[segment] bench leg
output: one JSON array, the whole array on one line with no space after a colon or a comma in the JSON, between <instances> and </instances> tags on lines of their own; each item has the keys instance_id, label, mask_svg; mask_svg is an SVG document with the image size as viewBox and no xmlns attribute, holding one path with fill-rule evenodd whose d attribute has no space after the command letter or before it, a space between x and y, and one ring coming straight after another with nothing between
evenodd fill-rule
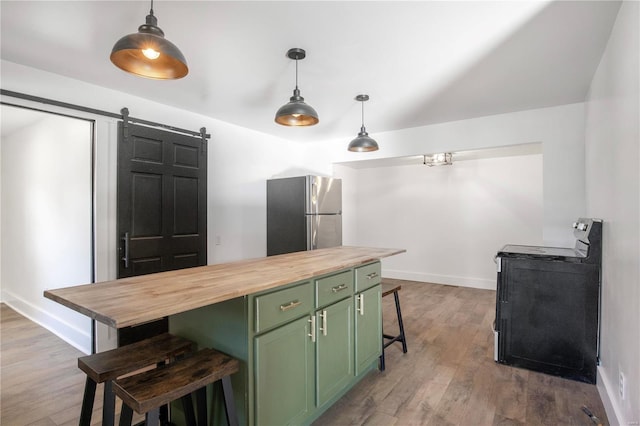
<instances>
[{"instance_id":1,"label":"bench leg","mask_svg":"<svg viewBox=\"0 0 640 426\"><path fill-rule=\"evenodd\" d=\"M394 292L394 297L397 315L399 327L400 335L400 339L399 339L402 343L403 353L407 353L407 347L404 329L401 311L399 298L398 291Z\"/></svg>"},{"instance_id":2,"label":"bench leg","mask_svg":"<svg viewBox=\"0 0 640 426\"><path fill-rule=\"evenodd\" d=\"M79 423L79 426L90 426L92 414L96 388L97 383L87 376L86 381L82 405Z\"/></svg>"},{"instance_id":3,"label":"bench leg","mask_svg":"<svg viewBox=\"0 0 640 426\"><path fill-rule=\"evenodd\" d=\"M168 405L164 405L160 407L159 416L160 425L165 426L170 424L169 419L169 414ZM162 366L166 365L166 361L161 361L156 364L156 367L162 367ZM175 356L174 358L171 359L172 362L176 360Z\"/></svg>"},{"instance_id":4,"label":"bench leg","mask_svg":"<svg viewBox=\"0 0 640 426\"><path fill-rule=\"evenodd\" d=\"M191 394L187 394L181 398L185 419L187 426L195 426L197 425L193 407L193 404Z\"/></svg>"},{"instance_id":5,"label":"bench leg","mask_svg":"<svg viewBox=\"0 0 640 426\"><path fill-rule=\"evenodd\" d=\"M159 408L155 408L146 413L145 418L145 426L159 426Z\"/></svg>"},{"instance_id":6,"label":"bench leg","mask_svg":"<svg viewBox=\"0 0 640 426\"><path fill-rule=\"evenodd\" d=\"M133 411L128 405L124 404L123 403L120 417L119 426L131 426L132 423Z\"/></svg>"},{"instance_id":7,"label":"bench leg","mask_svg":"<svg viewBox=\"0 0 640 426\"><path fill-rule=\"evenodd\" d=\"M230 376L226 376L221 379L222 383L223 392L223 396L225 407L227 422L228 426L238 426L239 424L233 393L233 390Z\"/></svg>"},{"instance_id":8,"label":"bench leg","mask_svg":"<svg viewBox=\"0 0 640 426\"><path fill-rule=\"evenodd\" d=\"M102 426L114 426L115 419L115 394L112 387L113 383L111 380L107 380L104 384L103 406L102 419Z\"/></svg>"},{"instance_id":9,"label":"bench leg","mask_svg":"<svg viewBox=\"0 0 640 426\"><path fill-rule=\"evenodd\" d=\"M197 419L197 425L207 425L207 410L206 389L206 385L196 391L196 397Z\"/></svg>"}]
</instances>

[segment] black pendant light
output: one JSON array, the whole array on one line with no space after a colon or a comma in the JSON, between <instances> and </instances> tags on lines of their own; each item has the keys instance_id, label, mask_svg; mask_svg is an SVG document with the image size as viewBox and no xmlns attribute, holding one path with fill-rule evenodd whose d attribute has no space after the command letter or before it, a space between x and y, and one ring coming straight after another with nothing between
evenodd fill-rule
<instances>
[{"instance_id":1,"label":"black pendant light","mask_svg":"<svg viewBox=\"0 0 640 426\"><path fill-rule=\"evenodd\" d=\"M164 38L164 33L157 25L157 19L153 13L153 0L151 0L150 14L146 16L146 23L138 27L138 33L126 35L115 43L110 58L115 65L123 70L143 77L155 79L178 79L188 75L188 67L181 51L172 43Z\"/></svg>"},{"instance_id":2,"label":"black pendant light","mask_svg":"<svg viewBox=\"0 0 640 426\"><path fill-rule=\"evenodd\" d=\"M298 48L293 48L288 50L287 57L296 61L296 83L295 88L289 102L280 108L277 112L275 118L276 123L287 126L309 126L317 124L319 120L317 112L310 106L304 102L304 98L300 95L300 91L298 87L298 60L305 58L306 54L305 50Z\"/></svg>"},{"instance_id":3,"label":"black pendant light","mask_svg":"<svg viewBox=\"0 0 640 426\"><path fill-rule=\"evenodd\" d=\"M351 141L348 147L348 151L359 152L366 152L375 151L379 149L377 142L373 138L369 137L364 125L364 102L369 100L369 96L365 94L355 96L355 100L362 102L362 122L361 129L356 138Z\"/></svg>"}]
</instances>

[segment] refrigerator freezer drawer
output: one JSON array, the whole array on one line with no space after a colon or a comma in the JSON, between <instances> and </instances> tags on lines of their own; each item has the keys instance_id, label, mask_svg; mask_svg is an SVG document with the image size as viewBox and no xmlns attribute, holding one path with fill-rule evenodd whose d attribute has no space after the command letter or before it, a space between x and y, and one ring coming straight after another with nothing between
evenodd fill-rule
<instances>
[{"instance_id":1,"label":"refrigerator freezer drawer","mask_svg":"<svg viewBox=\"0 0 640 426\"><path fill-rule=\"evenodd\" d=\"M335 214L337 215L307 215L307 230L308 234L307 241L307 249L310 250L340 246L342 245L342 220L341 215Z\"/></svg>"}]
</instances>

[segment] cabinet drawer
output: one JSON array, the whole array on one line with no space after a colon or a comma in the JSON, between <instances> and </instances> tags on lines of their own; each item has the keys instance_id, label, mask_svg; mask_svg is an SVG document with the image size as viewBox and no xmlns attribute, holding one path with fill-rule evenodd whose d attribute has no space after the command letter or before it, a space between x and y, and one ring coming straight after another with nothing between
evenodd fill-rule
<instances>
[{"instance_id":1,"label":"cabinet drawer","mask_svg":"<svg viewBox=\"0 0 640 426\"><path fill-rule=\"evenodd\" d=\"M342 299L353 294L353 272L350 270L334 275L316 280L317 303L317 307L321 307Z\"/></svg>"},{"instance_id":2,"label":"cabinet drawer","mask_svg":"<svg viewBox=\"0 0 640 426\"><path fill-rule=\"evenodd\" d=\"M359 292L371 287L381 282L381 263L379 262L370 264L355 269L355 291Z\"/></svg>"},{"instance_id":3,"label":"cabinet drawer","mask_svg":"<svg viewBox=\"0 0 640 426\"><path fill-rule=\"evenodd\" d=\"M313 310L313 289L311 283L309 282L300 285L255 297L255 329L256 333L260 332L298 317Z\"/></svg>"}]
</instances>

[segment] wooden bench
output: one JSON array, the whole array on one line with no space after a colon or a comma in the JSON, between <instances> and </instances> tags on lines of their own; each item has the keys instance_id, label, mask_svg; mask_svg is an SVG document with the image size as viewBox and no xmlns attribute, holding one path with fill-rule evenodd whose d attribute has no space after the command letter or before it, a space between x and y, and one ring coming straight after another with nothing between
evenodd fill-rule
<instances>
[{"instance_id":1,"label":"wooden bench","mask_svg":"<svg viewBox=\"0 0 640 426\"><path fill-rule=\"evenodd\" d=\"M401 285L383 281L381 285L382 297L392 294L394 295L395 306L399 328L399 334L395 336L383 333L383 342L382 353L379 359L379 367L380 371L385 371L385 348L396 342L401 342L403 353L407 353L407 347L405 334L398 292L401 290Z\"/></svg>"},{"instance_id":2,"label":"wooden bench","mask_svg":"<svg viewBox=\"0 0 640 426\"><path fill-rule=\"evenodd\" d=\"M161 406L181 398L183 404L187 425L207 425L206 385L222 380L223 395L227 419L227 423L232 426L238 426L238 419L234 401L230 376L239 370L239 361L236 359L210 348L205 348L193 354L167 365L135 375L122 378L114 382L114 391L124 402L120 419L120 425L131 425L133 410L140 414L146 414L146 426L154 426L158 424L157 410ZM191 392L196 392L198 417L197 424L194 417L191 396Z\"/></svg>"},{"instance_id":3,"label":"wooden bench","mask_svg":"<svg viewBox=\"0 0 640 426\"><path fill-rule=\"evenodd\" d=\"M78 366L87 376L79 424L83 426L90 426L97 383L106 383L104 388L102 426L113 426L115 414L115 395L112 390L113 381L120 376L133 373L142 369L164 363L168 360L173 360L177 357L191 352L195 349L195 345L192 341L166 333L114 349L78 358Z\"/></svg>"}]
</instances>

